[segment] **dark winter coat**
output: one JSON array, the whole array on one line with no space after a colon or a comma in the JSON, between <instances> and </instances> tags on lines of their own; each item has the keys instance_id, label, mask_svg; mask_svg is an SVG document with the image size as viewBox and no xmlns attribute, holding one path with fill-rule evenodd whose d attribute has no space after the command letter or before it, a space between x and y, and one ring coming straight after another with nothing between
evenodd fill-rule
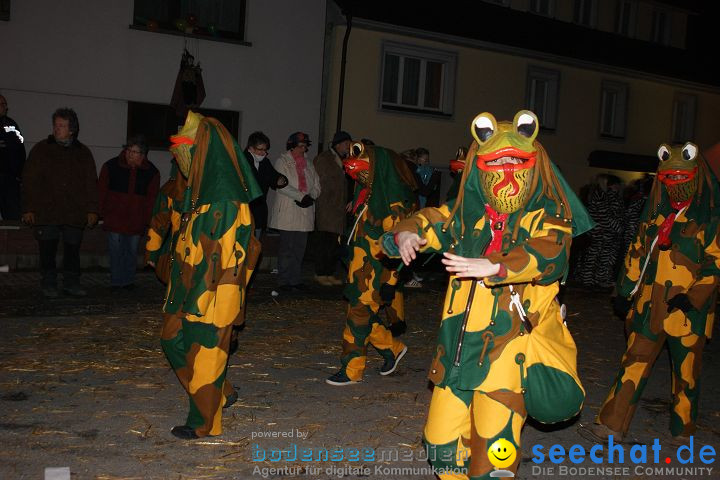
<instances>
[{"instance_id":1,"label":"dark winter coat","mask_svg":"<svg viewBox=\"0 0 720 480\"><path fill-rule=\"evenodd\" d=\"M83 227L87 224L87 213L98 213L97 177L95 163L91 151L76 139L67 147L57 143L51 134L47 139L39 142L31 150L23 172L22 191L23 212L34 212L36 225L67 225Z\"/></svg>"}]
</instances>

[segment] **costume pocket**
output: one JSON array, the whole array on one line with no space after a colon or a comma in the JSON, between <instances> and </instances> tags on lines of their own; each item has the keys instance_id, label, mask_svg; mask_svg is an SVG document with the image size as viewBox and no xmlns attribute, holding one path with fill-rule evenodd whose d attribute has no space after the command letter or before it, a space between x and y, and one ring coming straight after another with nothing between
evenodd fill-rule
<instances>
[{"instance_id":1,"label":"costume pocket","mask_svg":"<svg viewBox=\"0 0 720 480\"><path fill-rule=\"evenodd\" d=\"M433 384L437 385L441 384L444 378L445 374L445 368L441 360L445 355L445 349L443 345L438 345L437 347L436 354L431 364L430 369L428 374L428 378Z\"/></svg>"}]
</instances>

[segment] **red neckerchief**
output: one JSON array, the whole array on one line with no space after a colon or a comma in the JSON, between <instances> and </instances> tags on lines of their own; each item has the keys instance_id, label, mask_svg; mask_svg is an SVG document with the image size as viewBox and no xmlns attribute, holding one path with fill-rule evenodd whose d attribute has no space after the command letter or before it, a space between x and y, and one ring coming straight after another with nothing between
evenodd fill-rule
<instances>
[{"instance_id":1,"label":"red neckerchief","mask_svg":"<svg viewBox=\"0 0 720 480\"><path fill-rule=\"evenodd\" d=\"M667 247L671 245L670 233L678 212L673 212L667 217L659 227L658 236L658 247ZM681 202L671 202L672 207L678 211L686 207L690 204L691 199Z\"/></svg>"},{"instance_id":2,"label":"red neckerchief","mask_svg":"<svg viewBox=\"0 0 720 480\"><path fill-rule=\"evenodd\" d=\"M500 214L487 204L485 204L486 218L490 223L491 229L491 241L484 253L485 256L500 251L502 247L502 238L508 216L507 212Z\"/></svg>"}]
</instances>

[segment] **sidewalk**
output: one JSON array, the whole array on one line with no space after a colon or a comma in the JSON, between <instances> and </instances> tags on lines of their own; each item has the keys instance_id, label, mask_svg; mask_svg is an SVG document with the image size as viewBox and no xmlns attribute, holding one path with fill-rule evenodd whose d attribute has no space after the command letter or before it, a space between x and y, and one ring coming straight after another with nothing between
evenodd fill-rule
<instances>
[{"instance_id":1,"label":"sidewalk","mask_svg":"<svg viewBox=\"0 0 720 480\"><path fill-rule=\"evenodd\" d=\"M345 310L340 287L312 286L307 295L273 300L274 275L260 271L249 294L246 329L240 334L240 350L231 360L228 377L238 389L241 399L223 414L224 435L193 442L177 441L168 430L184 421L187 399L159 348L160 308L164 291L151 273L139 273L137 290L115 294L106 287L107 273L95 272L81 277L91 296L84 299L62 297L50 301L39 297L37 273L0 273L0 321L4 329L0 342L0 430L5 444L0 454L0 479L41 479L45 467L70 467L73 479L230 479L265 478L397 478L430 480L427 463L417 457L430 394L426 374L434 349L444 287L440 282L407 292L408 331L402 338L410 349L395 373L386 377L376 374L383 361L372 351L363 383L344 387L327 386L323 380L338 369ZM622 323L612 318L608 296L572 288L564 293L569 312L568 323L578 345L580 374L589 395L580 422L591 421L612 380L624 348ZM668 356L664 353L658 361L632 425L632 436L640 443L668 440L670 381ZM720 396L718 341L709 343L703 359L703 388L697 445L720 446L720 405L714 400ZM576 422L550 427L528 422L523 433L523 459L518 478L563 478L533 471L531 447L542 444L546 455L551 444L591 446L577 434ZM293 447L342 452L343 461L271 461L272 455L290 454ZM348 461L349 449L399 453L399 458ZM682 477L594 475L593 479L677 478ZM709 476L691 478L717 478L718 468ZM591 478L572 474L564 478Z\"/></svg>"}]
</instances>

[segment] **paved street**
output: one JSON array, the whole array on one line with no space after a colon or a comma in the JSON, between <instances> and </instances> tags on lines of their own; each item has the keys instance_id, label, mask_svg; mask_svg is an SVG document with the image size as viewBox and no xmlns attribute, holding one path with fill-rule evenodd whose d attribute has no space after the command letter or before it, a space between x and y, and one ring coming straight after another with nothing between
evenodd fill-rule
<instances>
[{"instance_id":1,"label":"paved street","mask_svg":"<svg viewBox=\"0 0 720 480\"><path fill-rule=\"evenodd\" d=\"M224 435L193 442L177 441L168 430L184 421L187 399L159 348L160 307L163 291L150 272L140 274L137 290L117 293L107 288L107 273L95 272L82 276L92 295L86 299L43 299L37 290L37 273L0 274L1 297L0 318L4 333L0 339L0 433L4 436L0 459L0 479L41 479L45 467L69 467L74 479L227 479L266 478L434 478L419 453L430 392L425 375L432 356L444 285L440 281L408 293L408 331L403 337L410 350L395 373L385 378L377 374L382 359L372 351L364 382L346 387L330 387L323 380L337 369L344 312L341 289L315 286L303 297L272 299L273 275L260 272L249 295L248 324L240 336L240 351L232 358L228 376L240 393L240 400L224 413ZM629 475L577 474L533 470L531 447L541 444L546 454L552 444L592 446L576 433L577 423L591 421L615 373L624 345L622 324L611 316L608 294L569 288L564 295L569 311L568 323L578 345L580 373L588 394L582 417L565 425L549 427L529 422L523 432L523 459L518 478L594 478L599 479L720 478L720 467L707 474L669 476L638 474L630 462ZM662 445L668 441L669 364L666 352L659 359L633 422L631 442L650 443L658 437ZM695 465L701 445L720 447L720 368L718 341L706 347L702 379L704 384L698 433L695 438ZM327 461L300 462L301 449L309 449L319 455L327 448L330 457ZM662 460L676 449L663 445ZM679 467L673 456L672 462L661 467ZM562 466L578 467L566 459ZM292 460L293 448L297 448L298 459ZM584 467L598 466L586 459ZM554 466L546 459L542 467ZM375 451L374 459L363 456Z\"/></svg>"}]
</instances>

